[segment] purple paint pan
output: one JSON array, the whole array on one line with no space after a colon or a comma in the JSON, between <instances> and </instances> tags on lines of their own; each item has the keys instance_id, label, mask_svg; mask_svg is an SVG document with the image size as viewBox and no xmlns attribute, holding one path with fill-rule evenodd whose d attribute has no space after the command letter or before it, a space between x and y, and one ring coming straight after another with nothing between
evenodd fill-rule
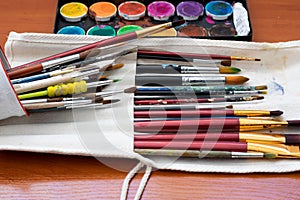
<instances>
[{"instance_id":1,"label":"purple paint pan","mask_svg":"<svg viewBox=\"0 0 300 200\"><path fill-rule=\"evenodd\" d=\"M203 16L204 10L204 8L202 4L198 2L194 1L184 1L180 3L176 6L177 15L181 17L185 20L191 20L189 21L196 20L201 16Z\"/></svg>"},{"instance_id":2,"label":"purple paint pan","mask_svg":"<svg viewBox=\"0 0 300 200\"><path fill-rule=\"evenodd\" d=\"M175 6L172 4L166 1L155 1L151 3L150 3L147 8L148 12L148 16L153 17L155 21L156 20L161 21L165 21L169 20L169 18L173 16L175 12Z\"/></svg>"}]
</instances>

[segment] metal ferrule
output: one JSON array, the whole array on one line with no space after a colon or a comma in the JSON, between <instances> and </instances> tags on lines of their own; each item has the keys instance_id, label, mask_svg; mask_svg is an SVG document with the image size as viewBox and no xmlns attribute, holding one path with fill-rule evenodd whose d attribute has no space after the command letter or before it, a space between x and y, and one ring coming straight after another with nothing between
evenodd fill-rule
<instances>
[{"instance_id":1,"label":"metal ferrule","mask_svg":"<svg viewBox=\"0 0 300 200\"><path fill-rule=\"evenodd\" d=\"M42 63L43 69L47 69L51 67L65 63L79 59L80 59L80 55L78 54L74 54L76 55L72 55L56 59L52 60L46 61Z\"/></svg>"},{"instance_id":2,"label":"metal ferrule","mask_svg":"<svg viewBox=\"0 0 300 200\"><path fill-rule=\"evenodd\" d=\"M209 67L199 67L185 66L181 66L181 74L195 74L203 72L208 73L219 73L219 68Z\"/></svg>"},{"instance_id":3,"label":"metal ferrule","mask_svg":"<svg viewBox=\"0 0 300 200\"><path fill-rule=\"evenodd\" d=\"M182 85L184 86L203 85L214 84L218 84L225 83L225 77L221 76L190 76L185 76L183 77L182 78Z\"/></svg>"},{"instance_id":4,"label":"metal ferrule","mask_svg":"<svg viewBox=\"0 0 300 200\"><path fill-rule=\"evenodd\" d=\"M254 158L252 157L257 158L262 158L264 157L264 153L258 152L232 152L231 157L234 158Z\"/></svg>"}]
</instances>

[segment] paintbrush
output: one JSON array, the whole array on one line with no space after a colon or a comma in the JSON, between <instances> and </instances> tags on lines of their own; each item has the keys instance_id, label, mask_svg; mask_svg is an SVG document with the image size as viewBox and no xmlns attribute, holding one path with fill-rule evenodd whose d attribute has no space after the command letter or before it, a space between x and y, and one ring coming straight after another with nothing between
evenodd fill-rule
<instances>
[{"instance_id":1,"label":"paintbrush","mask_svg":"<svg viewBox=\"0 0 300 200\"><path fill-rule=\"evenodd\" d=\"M235 74L240 72L242 70L238 69L240 68L223 66L217 67L200 67L188 66L169 64L160 64L158 65L137 65L136 69L136 73L138 74L147 73L168 74Z\"/></svg>"},{"instance_id":2,"label":"paintbrush","mask_svg":"<svg viewBox=\"0 0 300 200\"><path fill-rule=\"evenodd\" d=\"M142 155L147 156L160 156L177 157L181 157L198 158L202 159L204 158L208 158L229 159L247 159L251 158L255 159L260 158L264 158L271 159L276 158L276 154L272 153L252 152L240 152L220 151L213 151L193 150L185 150L165 149L134 149L135 152Z\"/></svg>"},{"instance_id":3,"label":"paintbrush","mask_svg":"<svg viewBox=\"0 0 300 200\"><path fill-rule=\"evenodd\" d=\"M170 59L172 62L172 64L179 65L190 65L196 67L216 67L227 66L231 66L232 62L231 60L210 60L196 59L177 57L158 57L150 56L148 59L148 56L142 55L138 55L137 64L146 65L157 65L158 63L161 64L170 64Z\"/></svg>"},{"instance_id":4,"label":"paintbrush","mask_svg":"<svg viewBox=\"0 0 300 200\"><path fill-rule=\"evenodd\" d=\"M226 102L235 102L250 101L261 100L265 98L262 96L254 96L238 97L234 97L214 98L182 98L172 99L172 96L165 96L167 97L159 96L135 96L134 104L137 105L162 105L179 104L198 103L207 103Z\"/></svg>"},{"instance_id":5,"label":"paintbrush","mask_svg":"<svg viewBox=\"0 0 300 200\"><path fill-rule=\"evenodd\" d=\"M63 83L72 82L73 79L76 78L86 77L87 76L99 73L99 70L97 69L93 70L92 70L84 72L74 72L62 75L60 75L44 79L31 82L18 84L14 84L13 86L17 94L19 94L31 91L37 90L43 88L45 88L49 86Z\"/></svg>"},{"instance_id":6,"label":"paintbrush","mask_svg":"<svg viewBox=\"0 0 300 200\"><path fill-rule=\"evenodd\" d=\"M203 91L246 91L263 90L267 90L267 86L265 85L254 86L238 85L224 85L220 86L177 86L159 87L151 86L153 87L141 86L137 86L137 90L140 91L184 91L192 91L190 92Z\"/></svg>"},{"instance_id":7,"label":"paintbrush","mask_svg":"<svg viewBox=\"0 0 300 200\"><path fill-rule=\"evenodd\" d=\"M181 25L186 22L184 20L180 20L180 21L173 22L169 22L145 28L141 30L136 31L121 35L109 38L93 43L73 49L53 55L34 61L14 68L12 71L8 72L8 76L11 78L19 78L19 77L33 73L31 68L37 69L36 65L39 64L43 63L47 61L51 61L55 59L61 58L72 55L81 53L82 52L96 48L105 47L114 45L122 43L126 43L132 40L133 40L147 36L161 31L167 29ZM40 71L41 70L43 69L39 67ZM37 72L39 71L35 70L33 71Z\"/></svg>"},{"instance_id":8,"label":"paintbrush","mask_svg":"<svg viewBox=\"0 0 300 200\"><path fill-rule=\"evenodd\" d=\"M118 82L120 80L118 79L114 80L111 80L99 81L88 83L85 82L87 81L79 81L71 83L55 85L56 86L50 86L45 90L30 93L20 94L17 97L21 100L34 98L46 96L52 97L56 97L69 95L73 95L86 92L88 88L102 86L108 85L114 82Z\"/></svg>"},{"instance_id":9,"label":"paintbrush","mask_svg":"<svg viewBox=\"0 0 300 200\"><path fill-rule=\"evenodd\" d=\"M134 111L134 118L189 118L210 117L275 117L279 116L283 114L283 112L278 110L271 111L265 110L211 110L204 110L200 109L202 110L156 110L138 111Z\"/></svg>"},{"instance_id":10,"label":"paintbrush","mask_svg":"<svg viewBox=\"0 0 300 200\"><path fill-rule=\"evenodd\" d=\"M223 141L242 142L246 141L268 143L278 143L290 145L295 145L300 144L300 134L277 134L249 132L240 132L218 133L214 133L208 132L210 133L201 133L193 134L195 133L172 134L153 134L149 135L141 134L134 134L134 140L147 141L216 141Z\"/></svg>"},{"instance_id":11,"label":"paintbrush","mask_svg":"<svg viewBox=\"0 0 300 200\"><path fill-rule=\"evenodd\" d=\"M127 48L123 50L112 53L106 54L107 55L102 55L85 60L74 63L73 63L59 67L62 69L67 68L77 68L82 67L96 63L101 61L108 60L116 60L116 59L129 54L133 53L137 51L137 48L135 47L131 47L133 48Z\"/></svg>"},{"instance_id":12,"label":"paintbrush","mask_svg":"<svg viewBox=\"0 0 300 200\"><path fill-rule=\"evenodd\" d=\"M174 76L168 75L170 76L164 75L136 75L135 78L135 84L139 86L192 86L219 85L223 84L236 85L242 84L248 81L250 79L249 78L242 76Z\"/></svg>"},{"instance_id":13,"label":"paintbrush","mask_svg":"<svg viewBox=\"0 0 300 200\"><path fill-rule=\"evenodd\" d=\"M241 152L246 152L253 151L257 152L270 153L289 156L300 157L299 146L292 146L281 144L266 144L262 143L242 142L223 142L201 141L134 141L134 149L165 149L188 150L195 150L218 151Z\"/></svg>"},{"instance_id":14,"label":"paintbrush","mask_svg":"<svg viewBox=\"0 0 300 200\"><path fill-rule=\"evenodd\" d=\"M27 111L30 113L46 112L55 111L60 111L76 109L95 109L104 108L120 101L119 99L110 99L106 100L102 100L101 102L86 104L69 105L65 105L56 107L43 108L33 109L28 109Z\"/></svg>"},{"instance_id":15,"label":"paintbrush","mask_svg":"<svg viewBox=\"0 0 300 200\"><path fill-rule=\"evenodd\" d=\"M83 52L71 55L64 57L53 59L54 60L45 61L21 68L15 69L14 68L10 71L8 72L8 76L12 79L16 78L23 77L40 72L44 71L61 64L68 63L72 61L79 60L83 60L87 58L89 56L93 56L97 55L100 51L99 49L95 49L91 50L87 50Z\"/></svg>"},{"instance_id":16,"label":"paintbrush","mask_svg":"<svg viewBox=\"0 0 300 200\"><path fill-rule=\"evenodd\" d=\"M157 56L178 57L189 58L206 59L210 60L212 59L225 60L250 61L261 61L261 59L255 58L245 57L235 56L231 56L212 54L200 54L181 52L174 52L160 51L142 50L138 50L138 56L144 55L151 56Z\"/></svg>"},{"instance_id":17,"label":"paintbrush","mask_svg":"<svg viewBox=\"0 0 300 200\"><path fill-rule=\"evenodd\" d=\"M191 96L189 97L198 96L217 97L221 96L222 97L225 95L229 96L230 95L240 96L243 95L252 95L267 94L267 91L262 90L248 91L250 90L242 91L222 90L176 90L141 90L137 89L135 92L135 95L165 95L184 96Z\"/></svg>"},{"instance_id":18,"label":"paintbrush","mask_svg":"<svg viewBox=\"0 0 300 200\"><path fill-rule=\"evenodd\" d=\"M268 120L251 119L243 118L204 118L202 119L198 119L176 120L164 120L150 121L134 122L134 128L136 132L141 132L156 133L160 132L169 133L186 132L193 133L197 132L201 133L205 133L209 131L224 132L256 131L257 130L271 129L282 128L292 126L299 126L300 122L297 120L282 121Z\"/></svg>"},{"instance_id":19,"label":"paintbrush","mask_svg":"<svg viewBox=\"0 0 300 200\"><path fill-rule=\"evenodd\" d=\"M205 110L212 109L231 109L234 107L231 105L225 105L221 103L219 104L202 105L200 104L193 104L169 105L144 105L134 106L134 110L136 111L140 111L159 110L157 111L166 110L196 110L201 109Z\"/></svg>"}]
</instances>

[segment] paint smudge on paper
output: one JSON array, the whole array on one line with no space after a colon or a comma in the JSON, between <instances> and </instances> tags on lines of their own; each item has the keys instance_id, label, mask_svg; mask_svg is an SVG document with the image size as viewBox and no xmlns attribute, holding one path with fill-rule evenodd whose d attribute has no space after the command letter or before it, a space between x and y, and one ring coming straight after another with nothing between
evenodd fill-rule
<instances>
[{"instance_id":1,"label":"paint smudge on paper","mask_svg":"<svg viewBox=\"0 0 300 200\"><path fill-rule=\"evenodd\" d=\"M274 80L270 82L268 91L270 92L267 92L271 95L283 95L285 94L285 90L283 86L276 82L274 78L272 79Z\"/></svg>"}]
</instances>

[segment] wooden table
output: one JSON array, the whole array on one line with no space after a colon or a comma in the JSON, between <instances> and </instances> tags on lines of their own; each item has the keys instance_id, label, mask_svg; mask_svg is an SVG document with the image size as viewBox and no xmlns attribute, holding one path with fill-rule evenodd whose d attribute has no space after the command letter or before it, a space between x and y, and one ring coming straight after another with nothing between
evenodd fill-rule
<instances>
[{"instance_id":1,"label":"wooden table","mask_svg":"<svg viewBox=\"0 0 300 200\"><path fill-rule=\"evenodd\" d=\"M102 164L94 158L88 157L57 155L21 152L1 151L0 156L0 199L118 199L120 194L122 184L127 172L117 171ZM164 171L153 172L143 195L143 199L269 199L299 199L300 193L298 189L300 185L300 172L283 174L220 174L192 173ZM298 0L266 0L262 1L254 0L248 1L254 35L252 41L261 42L276 42L300 39L300 5ZM3 46L10 31L23 32L34 32L51 33L53 29L56 5L56 0L15 0L13 1L0 1L1 10L0 15L0 45ZM133 198L142 176L138 175L130 184L129 199Z\"/></svg>"}]
</instances>

